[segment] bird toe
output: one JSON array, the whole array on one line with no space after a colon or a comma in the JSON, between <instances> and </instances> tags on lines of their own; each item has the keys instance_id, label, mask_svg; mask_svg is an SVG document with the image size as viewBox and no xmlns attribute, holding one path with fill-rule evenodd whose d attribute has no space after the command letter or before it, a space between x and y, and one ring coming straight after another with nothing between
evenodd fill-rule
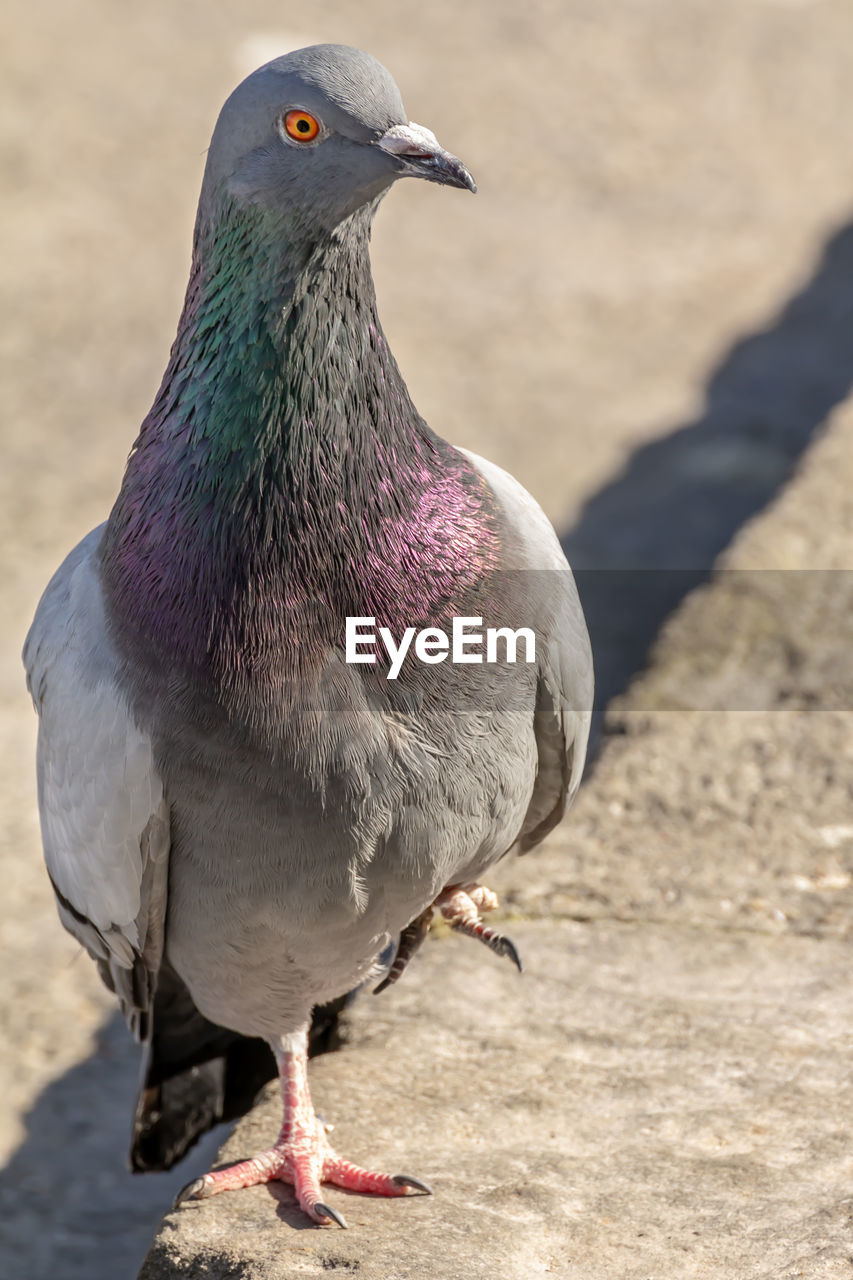
<instances>
[{"instance_id":1,"label":"bird toe","mask_svg":"<svg viewBox=\"0 0 853 1280\"><path fill-rule=\"evenodd\" d=\"M318 1201L313 1204L311 1211L312 1216L319 1220L328 1219L334 1222L343 1229L347 1229L348 1225L343 1215L330 1206L322 1202Z\"/></svg>"},{"instance_id":2,"label":"bird toe","mask_svg":"<svg viewBox=\"0 0 853 1280\"><path fill-rule=\"evenodd\" d=\"M523 973L523 963L517 948L513 941L505 935L497 935L493 948L498 954L510 958L517 968L520 973Z\"/></svg>"},{"instance_id":3,"label":"bird toe","mask_svg":"<svg viewBox=\"0 0 853 1280\"><path fill-rule=\"evenodd\" d=\"M411 1175L405 1174L392 1175L392 1180L396 1185L407 1188L411 1188L426 1195L433 1195L432 1188L425 1182Z\"/></svg>"},{"instance_id":4,"label":"bird toe","mask_svg":"<svg viewBox=\"0 0 853 1280\"><path fill-rule=\"evenodd\" d=\"M205 1184L205 1177L198 1177L185 1185L177 1194L174 1199L172 1209L176 1210L184 1203L193 1200L198 1200L204 1198Z\"/></svg>"}]
</instances>

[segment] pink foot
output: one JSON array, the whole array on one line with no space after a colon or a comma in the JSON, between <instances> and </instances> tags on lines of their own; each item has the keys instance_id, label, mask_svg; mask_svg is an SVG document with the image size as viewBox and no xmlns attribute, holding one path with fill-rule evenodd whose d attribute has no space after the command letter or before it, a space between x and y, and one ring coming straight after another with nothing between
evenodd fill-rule
<instances>
[{"instance_id":1,"label":"pink foot","mask_svg":"<svg viewBox=\"0 0 853 1280\"><path fill-rule=\"evenodd\" d=\"M411 1188L431 1195L430 1187L407 1174L387 1175L368 1171L338 1156L329 1144L324 1126L314 1112L307 1081L307 1029L285 1038L284 1048L277 1052L284 1108L284 1119L281 1132L274 1146L254 1157L196 1179L183 1188L175 1199L174 1208L186 1201L204 1199L223 1191L263 1184L276 1180L291 1183L300 1207L319 1224L330 1219L343 1228L347 1225L342 1215L322 1201L321 1183L327 1182L349 1190L393 1197L406 1195Z\"/></svg>"}]
</instances>

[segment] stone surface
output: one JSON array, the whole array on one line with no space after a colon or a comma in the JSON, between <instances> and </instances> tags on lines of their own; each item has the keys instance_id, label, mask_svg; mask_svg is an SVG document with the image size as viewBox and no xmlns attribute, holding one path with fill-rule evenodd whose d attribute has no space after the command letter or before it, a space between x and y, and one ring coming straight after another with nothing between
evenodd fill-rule
<instances>
[{"instance_id":1,"label":"stone surface","mask_svg":"<svg viewBox=\"0 0 853 1280\"><path fill-rule=\"evenodd\" d=\"M611 700L598 755L571 821L541 851L497 876L530 968L524 980L458 939L432 943L397 991L356 1011L349 1048L312 1066L316 1091L352 1156L397 1159L436 1181L436 1199L374 1206L343 1196L353 1229L329 1234L271 1218L268 1192L228 1198L165 1222L157 1250L194 1236L204 1257L216 1232L236 1276L339 1259L367 1276L384 1247L412 1277L518 1273L618 1277L847 1276L849 1108L842 1069L851 1025L847 961L853 868L850 683L853 307L851 204L853 12L847 0L577 0L454 4L337 0L293 14L265 1L10 4L1 56L4 211L2 382L0 721L0 1034L1 1274L33 1280L132 1280L176 1188L215 1158L216 1137L171 1176L132 1180L123 1167L138 1057L93 969L60 928L41 864L31 760L35 722L20 680L19 648L38 595L62 554L109 509L132 438L155 392L178 316L204 149L218 105L240 75L286 47L321 39L348 41L374 51L398 76L409 111L469 162L481 188L476 200L414 183L393 193L377 222L374 253L382 319L420 409L437 430L512 469L542 501L583 566L603 701ZM572 960L553 1031L540 1001ZM370 1078L384 1079L399 1122L392 1129ZM478 1069L463 1080L452 1063L455 1045ZM269 1109L248 1122L266 1137L278 1123ZM267 1228L255 1241L239 1225L244 1212ZM683 1050L675 1049L674 1008L684 1011ZM472 1051L478 1037L497 1045L494 1061ZM726 575L701 586L720 552ZM210 1267L182 1254L184 1275ZM391 1049L369 1037L372 1016Z\"/></svg>"},{"instance_id":2,"label":"stone surface","mask_svg":"<svg viewBox=\"0 0 853 1280\"><path fill-rule=\"evenodd\" d=\"M388 1169L412 1171L432 1183L435 1196L383 1202L329 1189L328 1200L347 1215L349 1230L309 1227L285 1187L229 1193L168 1215L139 1279L251 1277L266 1280L355 1273L367 1280L559 1277L646 1280L650 1276L834 1277L849 1274L850 1141L845 1119L852 1103L850 983L838 981L848 962L841 942L603 921L585 925L569 921L514 922L513 933L527 964L523 978L461 938L437 940L387 997L363 996L350 1015L351 1046L311 1064L316 1105L335 1124L334 1139L342 1152ZM248 1155L278 1131L280 1106L274 1088L221 1152L225 1161Z\"/></svg>"}]
</instances>

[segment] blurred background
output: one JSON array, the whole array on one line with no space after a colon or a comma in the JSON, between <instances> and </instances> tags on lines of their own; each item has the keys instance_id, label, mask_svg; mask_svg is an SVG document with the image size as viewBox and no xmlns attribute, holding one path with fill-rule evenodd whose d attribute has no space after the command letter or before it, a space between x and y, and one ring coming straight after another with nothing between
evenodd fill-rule
<instances>
[{"instance_id":1,"label":"blurred background","mask_svg":"<svg viewBox=\"0 0 853 1280\"><path fill-rule=\"evenodd\" d=\"M88 961L59 927L40 856L33 764L35 728L18 656L38 596L65 552L109 511L127 453L160 380L182 300L204 153L219 106L238 79L279 52L318 40L355 44L375 54L395 75L409 113L468 163L480 186L477 198L411 182L393 190L376 219L373 256L382 321L419 409L437 432L508 467L541 502L576 562L598 657L601 749L570 833L551 845L575 919L600 909L682 911L762 929L848 930L853 841L850 811L850 638L853 507L853 161L853 7L845 0L506 0L276 4L261 0L6 3L2 46L3 300L2 368L0 761L0 1026L0 1159L8 1164L0 1200L0 1271L29 1280L131 1280L173 1191L211 1160L210 1142L174 1175L132 1180L123 1167L137 1055ZM655 721L662 707L689 711ZM713 842L727 820L725 850Z\"/></svg>"}]
</instances>

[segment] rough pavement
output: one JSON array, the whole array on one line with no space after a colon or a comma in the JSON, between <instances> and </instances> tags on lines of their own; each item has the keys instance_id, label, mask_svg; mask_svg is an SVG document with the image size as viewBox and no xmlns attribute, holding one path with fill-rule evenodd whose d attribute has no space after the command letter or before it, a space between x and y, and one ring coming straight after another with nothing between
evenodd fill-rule
<instances>
[{"instance_id":1,"label":"rough pavement","mask_svg":"<svg viewBox=\"0 0 853 1280\"><path fill-rule=\"evenodd\" d=\"M850 1160L845 1085L851 1025L845 945L851 923L850 540L853 263L851 216L853 13L845 0L620 0L415 6L382 0L301 11L298 31L272 3L142 3L125 12L103 0L11 6L3 52L4 263L3 405L0 776L2 1111L0 1118L0 1272L29 1280L132 1280L174 1189L213 1158L215 1141L169 1178L132 1179L122 1171L137 1058L90 966L60 929L40 861L32 768L34 720L21 686L20 643L40 590L66 549L107 512L131 441L161 375L184 287L202 155L218 105L240 74L290 45L331 38L370 48L395 72L410 112L469 162L481 188L476 199L411 184L392 194L377 223L374 254L382 319L420 409L438 431L507 465L541 499L582 565L682 571L645 579L585 575L604 694L620 695L663 625L650 670L610 712L602 749L571 821L543 851L499 875L531 972L521 980L458 939L434 942L388 1003L369 1002L346 1051L313 1064L315 1085L350 1152L378 1162L396 1154L437 1183L435 1200L348 1208L351 1233L292 1231L258 1191L247 1201L275 1233L255 1243L285 1276L334 1253L369 1276L369 1254L339 1253L406 1231L410 1274L470 1275L506 1256L505 1229L486 1201L511 1195L510 1176L460 1189L456 1168L497 1168L510 1098L514 1161L543 1161L512 1215L516 1270L606 1276L848 1275ZM370 1130L371 1107L385 1110L357 1065L381 1057L367 1013L409 1067L395 1129ZM461 1081L447 1056L451 1018L468 1027L472 1014L502 1064ZM541 1103L561 1138L523 1145L525 1113ZM667 617L734 538L726 573ZM408 1020L409 1001L428 1001L436 968L445 1011ZM228 1209L225 1198L179 1219L181 1233ZM464 1134L459 1119L479 1101L494 1109ZM540 1010L563 974L554 1029ZM533 1079L544 1061L565 1095ZM683 1051L674 1046L674 1009L684 1010ZM510 1011L523 1035L509 1054Z\"/></svg>"},{"instance_id":2,"label":"rough pavement","mask_svg":"<svg viewBox=\"0 0 853 1280\"><path fill-rule=\"evenodd\" d=\"M547 1274L567 1280L731 1277L832 1277L849 1275L849 1137L842 1118L851 1106L849 991L836 988L848 949L841 943L740 933L701 934L673 925L629 925L603 920L590 925L567 921L512 925L528 969L521 980L508 966L485 965L456 938L428 946L415 983L398 985L380 1010L364 1001L353 1020L354 1045L313 1063L313 1088L320 1113L335 1121L334 1141L353 1158L369 1158L379 1167L412 1171L432 1183L434 1196L382 1202L329 1189L328 1201L346 1215L349 1230L310 1228L285 1188L258 1188L187 1206L168 1216L139 1279L272 1280L356 1273L367 1280L524 1280ZM237 1159L266 1144L281 1121L274 1087L226 1148L222 1158Z\"/></svg>"}]
</instances>

